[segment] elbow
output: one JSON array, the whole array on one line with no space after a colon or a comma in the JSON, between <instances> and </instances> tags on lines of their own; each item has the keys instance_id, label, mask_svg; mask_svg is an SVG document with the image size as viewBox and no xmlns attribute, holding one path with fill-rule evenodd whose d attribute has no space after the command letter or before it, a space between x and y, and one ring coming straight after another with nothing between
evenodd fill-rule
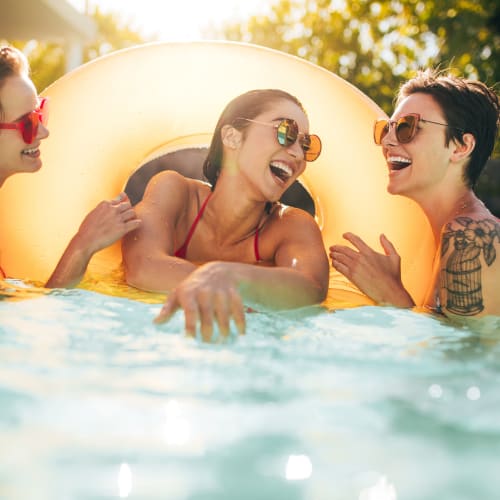
<instances>
[{"instance_id":1,"label":"elbow","mask_svg":"<svg viewBox=\"0 0 500 500\"><path fill-rule=\"evenodd\" d=\"M315 303L321 303L326 300L328 294L329 288L329 266L327 261L324 271L313 280L313 294L315 298Z\"/></svg>"},{"instance_id":2,"label":"elbow","mask_svg":"<svg viewBox=\"0 0 500 500\"><path fill-rule=\"evenodd\" d=\"M309 286L307 288L308 292L304 295L302 299L305 306L321 304L327 298L328 290L328 283L319 282L315 280L310 282Z\"/></svg>"},{"instance_id":3,"label":"elbow","mask_svg":"<svg viewBox=\"0 0 500 500\"><path fill-rule=\"evenodd\" d=\"M313 295L315 299L313 304L317 304L321 303L326 300L328 293L328 283L320 283L322 284L317 284L314 288L314 293Z\"/></svg>"},{"instance_id":4,"label":"elbow","mask_svg":"<svg viewBox=\"0 0 500 500\"><path fill-rule=\"evenodd\" d=\"M148 282L147 278L148 274L147 270L148 264L147 259L140 257L131 259L124 256L123 265L124 263L124 270L125 280L128 285L138 289L147 290L148 288Z\"/></svg>"},{"instance_id":5,"label":"elbow","mask_svg":"<svg viewBox=\"0 0 500 500\"><path fill-rule=\"evenodd\" d=\"M139 274L129 270L125 270L125 281L127 285L135 288L142 289L143 289L142 283L141 283L139 278Z\"/></svg>"}]
</instances>

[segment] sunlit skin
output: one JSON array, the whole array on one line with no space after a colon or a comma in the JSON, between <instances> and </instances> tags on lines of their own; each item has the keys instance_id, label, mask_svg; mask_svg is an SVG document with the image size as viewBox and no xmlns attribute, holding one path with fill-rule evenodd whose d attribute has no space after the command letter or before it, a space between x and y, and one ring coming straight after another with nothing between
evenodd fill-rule
<instances>
[{"instance_id":1,"label":"sunlit skin","mask_svg":"<svg viewBox=\"0 0 500 500\"><path fill-rule=\"evenodd\" d=\"M388 166L388 191L392 194L403 195L417 202L426 214L432 229L438 251L434 264L433 276L424 305L434 309L436 305L436 297L441 295L441 302L445 302L439 285L439 276L446 264L446 260L440 257L442 234L447 223L456 224L457 217L468 217L474 220L489 220L493 226L495 219L492 215L463 180L463 170L475 145L475 137L471 134L463 134L463 144L452 140L447 146L445 139L446 127L420 122L415 136L411 142L403 144L398 141L393 125L382 141L382 151ZM343 237L355 247L336 245L329 247L333 267L346 276L377 303L408 307L413 307L415 303L401 281L401 266L400 257L392 244L385 235L381 235L380 242L385 254L377 253L358 236L348 232ZM432 97L423 93L414 93L402 100L390 120L395 120L409 113L419 113L423 118L441 123L446 122L443 112ZM482 276L482 293L488 299L480 316L500 314L500 295L497 290L500 277L500 262L498 258L491 267L484 265ZM445 315L452 316L450 312L444 310Z\"/></svg>"},{"instance_id":2,"label":"sunlit skin","mask_svg":"<svg viewBox=\"0 0 500 500\"><path fill-rule=\"evenodd\" d=\"M462 180L462 171L464 164L474 145L474 137L468 133L463 139L468 143L465 148L461 145L454 142L445 145L445 138L446 128L432 123L426 123L420 122L415 136L412 141L406 144L400 144L397 140L393 126L382 142L382 152L387 162L389 173L388 191L392 194L400 194L408 197L419 203L427 214L438 211L446 217L454 207L458 198L463 197L469 190ZM404 99L395 111L391 119L396 120L401 116L411 113L418 113L427 120L445 123L445 118L439 106L430 95L416 93ZM393 161L397 158L404 158L410 161L409 166L398 170L394 168ZM437 236L442 225L437 221Z\"/></svg>"},{"instance_id":3,"label":"sunlit skin","mask_svg":"<svg viewBox=\"0 0 500 500\"><path fill-rule=\"evenodd\" d=\"M50 288L75 286L80 282L94 253L113 243L128 232L137 228L140 224L126 195L122 193L113 200L100 202L85 218L63 254L55 269L45 285ZM0 129L0 188L10 176L19 173L33 173L42 168L42 143L49 135L49 131L45 125L40 122L34 141L27 145L18 129ZM1 123L15 123L28 113L38 108L39 102L35 87L26 73L8 75L0 84L0 101L3 111L0 117ZM9 276L7 269L0 268L0 278Z\"/></svg>"},{"instance_id":4,"label":"sunlit skin","mask_svg":"<svg viewBox=\"0 0 500 500\"><path fill-rule=\"evenodd\" d=\"M41 168L42 162L39 146L44 139L48 137L50 131L41 123L36 137L32 144L26 144L18 130L0 130L0 188L8 177L16 173L28 172L36 172ZM0 118L0 122L7 123L16 122L28 113L37 108L39 103L35 87L29 78L25 75L8 77L0 89L0 99L3 109L3 114Z\"/></svg>"},{"instance_id":5,"label":"sunlit skin","mask_svg":"<svg viewBox=\"0 0 500 500\"><path fill-rule=\"evenodd\" d=\"M251 123L247 130L246 141L242 140L240 133L236 133L236 139L231 138L236 130L228 126L227 132L229 144L234 140L240 147L235 150L236 154L228 154L225 165L230 165L233 161L238 164L241 175L247 181L241 186L248 191L248 200L264 203L268 201L277 201L288 187L302 174L306 167L303 151L298 141L286 148L278 144L275 137L275 130L262 124ZM308 120L301 110L293 103L289 101L282 101L276 110L268 111L257 117L258 121L273 123L279 123L280 119L291 118L297 122L300 131L309 131ZM286 163L293 171L292 176L285 182L272 174L269 165L271 161Z\"/></svg>"},{"instance_id":6,"label":"sunlit skin","mask_svg":"<svg viewBox=\"0 0 500 500\"><path fill-rule=\"evenodd\" d=\"M187 334L194 335L199 324L204 339L210 340L216 323L223 336L229 333L230 320L234 321L241 334L245 329L244 300L276 308L300 307L320 302L325 298L328 285L328 263L318 226L310 215L296 208L277 206L268 214L265 209L267 201L276 201L305 169L304 152L297 142L288 147L279 146L274 127L251 123L242 132L227 124L221 130L224 150L221 173L214 191L189 245L186 260L174 256L175 249L183 242L201 205L210 193L210 187L202 182L185 178L173 172L165 172L155 176L148 186L143 201L137 205L137 212L143 223L140 229L123 239L123 253L128 284L148 290L171 292L156 321L165 322L178 308L184 311ZM300 108L292 101L280 100L254 119L268 123L278 123L282 117L297 120L300 132L308 132L308 120ZM258 244L263 266L255 264L254 237L256 227L260 227ZM278 166L287 172L286 179L273 174L271 165Z\"/></svg>"}]
</instances>

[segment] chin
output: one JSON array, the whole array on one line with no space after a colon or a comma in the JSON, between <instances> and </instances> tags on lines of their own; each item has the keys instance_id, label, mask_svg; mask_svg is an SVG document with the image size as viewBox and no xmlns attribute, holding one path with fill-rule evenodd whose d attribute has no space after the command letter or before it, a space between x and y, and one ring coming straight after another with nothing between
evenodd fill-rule
<instances>
[{"instance_id":1,"label":"chin","mask_svg":"<svg viewBox=\"0 0 500 500\"><path fill-rule=\"evenodd\" d=\"M389 182L387 185L386 189L389 194L397 194L396 191L395 187Z\"/></svg>"},{"instance_id":2,"label":"chin","mask_svg":"<svg viewBox=\"0 0 500 500\"><path fill-rule=\"evenodd\" d=\"M36 161L38 162L34 162L25 169L23 171L27 173L31 173L38 172L42 167L42 162L40 161Z\"/></svg>"},{"instance_id":3,"label":"chin","mask_svg":"<svg viewBox=\"0 0 500 500\"><path fill-rule=\"evenodd\" d=\"M405 195L404 190L397 186L398 185L390 181L387 185L387 192L392 195Z\"/></svg>"}]
</instances>

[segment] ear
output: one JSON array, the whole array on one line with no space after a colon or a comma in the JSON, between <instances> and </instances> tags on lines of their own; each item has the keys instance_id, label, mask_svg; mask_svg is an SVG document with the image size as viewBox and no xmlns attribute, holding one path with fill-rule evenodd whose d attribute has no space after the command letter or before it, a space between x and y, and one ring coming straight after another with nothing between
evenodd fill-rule
<instances>
[{"instance_id":1,"label":"ear","mask_svg":"<svg viewBox=\"0 0 500 500\"><path fill-rule=\"evenodd\" d=\"M462 137L462 143L457 141L453 141L453 149L451 157L451 160L455 162L459 162L467 159L471 154L475 147L476 142L474 136L469 133L465 133Z\"/></svg>"},{"instance_id":2,"label":"ear","mask_svg":"<svg viewBox=\"0 0 500 500\"><path fill-rule=\"evenodd\" d=\"M240 144L242 135L240 131L239 131L231 125L224 125L221 130L221 138L223 144L231 149L236 149Z\"/></svg>"}]
</instances>

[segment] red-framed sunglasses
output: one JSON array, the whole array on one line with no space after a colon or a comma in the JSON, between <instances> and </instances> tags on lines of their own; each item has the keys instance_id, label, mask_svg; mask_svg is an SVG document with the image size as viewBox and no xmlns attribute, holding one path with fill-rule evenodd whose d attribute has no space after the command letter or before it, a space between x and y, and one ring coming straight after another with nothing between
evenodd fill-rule
<instances>
[{"instance_id":1,"label":"red-framed sunglasses","mask_svg":"<svg viewBox=\"0 0 500 500\"><path fill-rule=\"evenodd\" d=\"M389 132L391 126L395 126L395 134L399 143L404 144L411 142L415 136L417 131L419 122L433 124L453 128L461 131L462 129L447 124L424 119L417 113L411 113L401 117L397 120L379 119L375 121L374 128L374 140L376 145L381 145L383 139Z\"/></svg>"},{"instance_id":2,"label":"red-framed sunglasses","mask_svg":"<svg viewBox=\"0 0 500 500\"><path fill-rule=\"evenodd\" d=\"M6 123L0 123L0 129L19 130L25 143L31 145L37 136L39 124L47 125L48 117L48 98L41 98L38 108L28 113L16 122Z\"/></svg>"}]
</instances>

